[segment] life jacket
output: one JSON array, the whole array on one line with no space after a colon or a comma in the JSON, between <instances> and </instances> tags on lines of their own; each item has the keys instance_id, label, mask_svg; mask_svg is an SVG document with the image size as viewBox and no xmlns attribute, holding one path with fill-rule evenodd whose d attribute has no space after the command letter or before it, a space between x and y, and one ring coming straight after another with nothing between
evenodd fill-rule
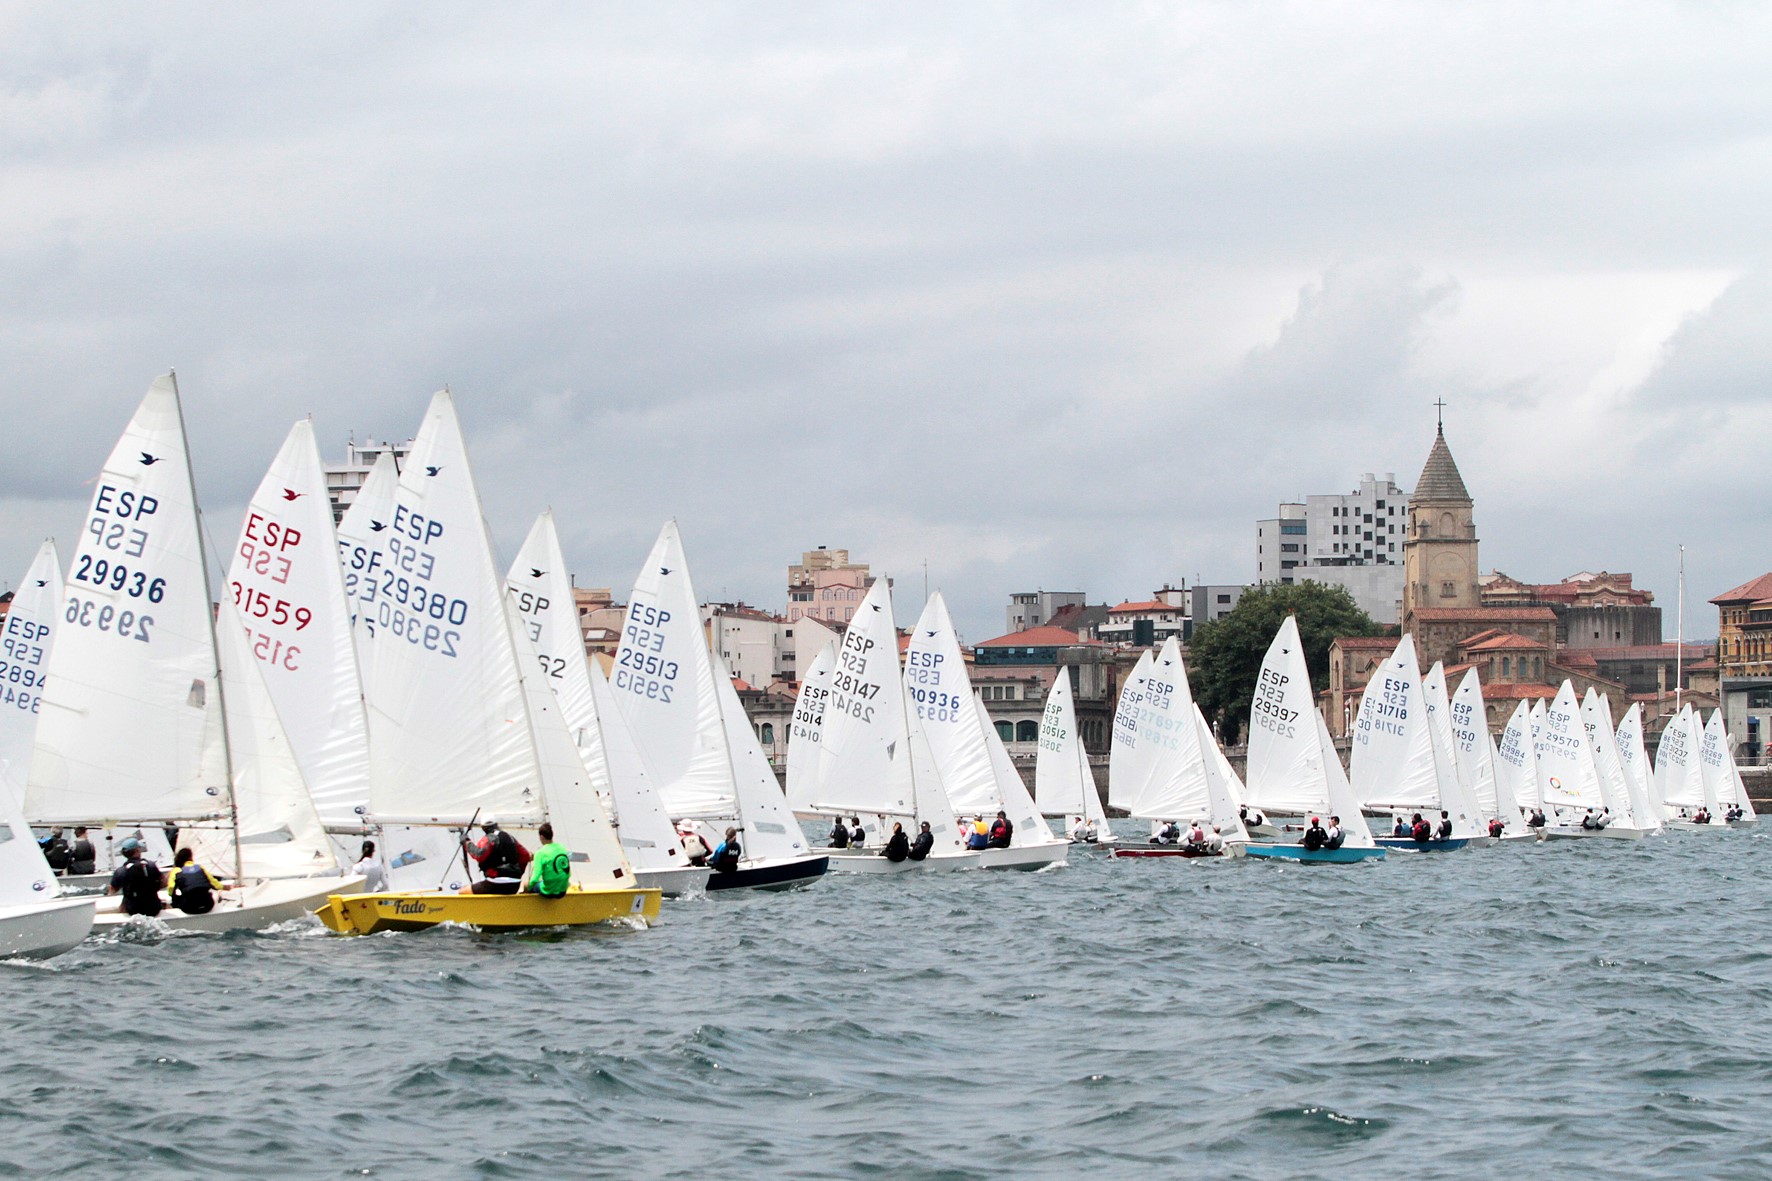
<instances>
[{"instance_id":1,"label":"life jacket","mask_svg":"<svg viewBox=\"0 0 1772 1181\"><path fill-rule=\"evenodd\" d=\"M96 851L90 840L83 838L73 843L70 851L69 872L75 874L90 874L96 869Z\"/></svg>"},{"instance_id":2,"label":"life jacket","mask_svg":"<svg viewBox=\"0 0 1772 1181\"><path fill-rule=\"evenodd\" d=\"M741 845L734 839L727 841L723 841L713 854L710 863L715 870L722 873L728 873L736 870L742 853Z\"/></svg>"},{"instance_id":3,"label":"life jacket","mask_svg":"<svg viewBox=\"0 0 1772 1181\"><path fill-rule=\"evenodd\" d=\"M1327 841L1327 832L1318 825L1313 825L1304 832L1302 842L1304 847L1308 850L1314 851L1321 848Z\"/></svg>"},{"instance_id":4,"label":"life jacket","mask_svg":"<svg viewBox=\"0 0 1772 1181\"><path fill-rule=\"evenodd\" d=\"M52 870L61 871L67 868L71 858L71 853L69 843L64 837L56 836L47 842L43 848L44 855Z\"/></svg>"},{"instance_id":5,"label":"life jacket","mask_svg":"<svg viewBox=\"0 0 1772 1181\"><path fill-rule=\"evenodd\" d=\"M1499 838L1503 833L1505 829L1505 824L1500 818L1495 818L1490 821L1489 826L1489 833L1492 838Z\"/></svg>"},{"instance_id":6,"label":"life jacket","mask_svg":"<svg viewBox=\"0 0 1772 1181\"><path fill-rule=\"evenodd\" d=\"M912 844L909 854L910 859L916 861L924 860L932 850L933 842L932 833L920 832Z\"/></svg>"},{"instance_id":7,"label":"life jacket","mask_svg":"<svg viewBox=\"0 0 1772 1181\"><path fill-rule=\"evenodd\" d=\"M848 828L840 823L833 826L830 835L830 847L840 849L848 847L850 842Z\"/></svg>"},{"instance_id":8,"label":"life jacket","mask_svg":"<svg viewBox=\"0 0 1772 1181\"><path fill-rule=\"evenodd\" d=\"M172 883L171 898L174 905L181 911L191 914L203 914L213 910L216 901L209 877L199 864L190 862L177 870Z\"/></svg>"},{"instance_id":9,"label":"life jacket","mask_svg":"<svg viewBox=\"0 0 1772 1181\"><path fill-rule=\"evenodd\" d=\"M1340 848L1345 840L1345 830L1338 827L1327 834L1323 847L1331 850Z\"/></svg>"},{"instance_id":10,"label":"life jacket","mask_svg":"<svg viewBox=\"0 0 1772 1181\"><path fill-rule=\"evenodd\" d=\"M1427 842L1431 837L1431 830L1425 820L1414 823L1411 828L1411 837L1418 842Z\"/></svg>"},{"instance_id":11,"label":"life jacket","mask_svg":"<svg viewBox=\"0 0 1772 1181\"><path fill-rule=\"evenodd\" d=\"M894 833L889 839L885 849L885 856L890 862L897 863L906 860L910 853L908 840L903 832L899 831Z\"/></svg>"},{"instance_id":12,"label":"life jacket","mask_svg":"<svg viewBox=\"0 0 1772 1181\"><path fill-rule=\"evenodd\" d=\"M487 838L485 852L476 856L485 879L520 879L529 857L518 841L507 832L500 828Z\"/></svg>"},{"instance_id":13,"label":"life jacket","mask_svg":"<svg viewBox=\"0 0 1772 1181\"><path fill-rule=\"evenodd\" d=\"M159 892L163 879L157 866L142 857L128 862L121 869L119 891L123 900L123 908L126 913L133 914L156 915L162 910L162 903Z\"/></svg>"}]
</instances>

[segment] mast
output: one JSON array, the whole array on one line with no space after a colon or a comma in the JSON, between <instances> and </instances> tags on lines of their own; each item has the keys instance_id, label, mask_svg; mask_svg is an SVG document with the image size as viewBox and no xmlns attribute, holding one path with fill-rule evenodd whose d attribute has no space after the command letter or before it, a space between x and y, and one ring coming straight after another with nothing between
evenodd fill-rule
<instances>
[{"instance_id":1,"label":"mast","mask_svg":"<svg viewBox=\"0 0 1772 1181\"><path fill-rule=\"evenodd\" d=\"M180 429L187 471L197 523L199 557L203 575L204 594L215 672L216 704L221 722L220 727L228 801L229 821L233 833L234 877L236 884L244 879L240 839L234 769L228 723L224 679L220 666L219 644L216 632L216 601L213 592L200 506L198 501L188 435L174 369L169 371Z\"/></svg>"},{"instance_id":2,"label":"mast","mask_svg":"<svg viewBox=\"0 0 1772 1181\"><path fill-rule=\"evenodd\" d=\"M1680 711L1683 676L1683 609L1685 588L1684 565L1684 544L1679 547L1679 569L1677 611L1676 675L1675 694L1675 715Z\"/></svg>"}]
</instances>

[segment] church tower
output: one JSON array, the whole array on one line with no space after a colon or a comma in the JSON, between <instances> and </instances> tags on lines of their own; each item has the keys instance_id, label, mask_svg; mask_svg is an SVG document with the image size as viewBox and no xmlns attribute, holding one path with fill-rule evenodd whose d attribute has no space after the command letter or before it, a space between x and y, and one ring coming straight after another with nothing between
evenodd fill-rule
<instances>
[{"instance_id":1,"label":"church tower","mask_svg":"<svg viewBox=\"0 0 1772 1181\"><path fill-rule=\"evenodd\" d=\"M1478 581L1478 541L1475 532L1472 501L1444 438L1443 421L1408 506L1407 536L1404 543L1403 631L1415 633L1420 641L1421 626L1416 613L1424 609L1480 608Z\"/></svg>"}]
</instances>

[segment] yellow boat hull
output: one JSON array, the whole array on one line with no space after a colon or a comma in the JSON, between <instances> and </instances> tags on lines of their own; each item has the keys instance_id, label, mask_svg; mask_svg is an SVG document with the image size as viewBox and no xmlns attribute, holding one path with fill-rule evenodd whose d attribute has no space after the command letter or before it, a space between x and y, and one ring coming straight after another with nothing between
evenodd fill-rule
<instances>
[{"instance_id":1,"label":"yellow boat hull","mask_svg":"<svg viewBox=\"0 0 1772 1181\"><path fill-rule=\"evenodd\" d=\"M573 890L561 898L545 898L537 894L469 895L445 892L417 892L332 895L316 913L325 926L340 934L368 934L384 931L419 931L445 923L469 924L483 931L506 931L530 928L585 925L636 918L652 921L660 912L660 889Z\"/></svg>"}]
</instances>

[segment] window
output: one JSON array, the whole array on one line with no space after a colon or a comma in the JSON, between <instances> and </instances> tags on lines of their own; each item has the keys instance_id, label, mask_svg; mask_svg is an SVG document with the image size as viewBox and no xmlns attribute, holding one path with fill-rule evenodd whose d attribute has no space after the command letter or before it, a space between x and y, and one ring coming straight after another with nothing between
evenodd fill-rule
<instances>
[{"instance_id":1,"label":"window","mask_svg":"<svg viewBox=\"0 0 1772 1181\"><path fill-rule=\"evenodd\" d=\"M1301 535L1307 533L1307 525L1303 522L1281 522L1280 533L1287 535Z\"/></svg>"},{"instance_id":2,"label":"window","mask_svg":"<svg viewBox=\"0 0 1772 1181\"><path fill-rule=\"evenodd\" d=\"M1012 725L1006 721L996 721L994 725L1000 739L1006 742L1014 741L1014 731Z\"/></svg>"},{"instance_id":3,"label":"window","mask_svg":"<svg viewBox=\"0 0 1772 1181\"><path fill-rule=\"evenodd\" d=\"M1510 676L1510 658L1505 656L1501 658L1501 675L1504 679Z\"/></svg>"},{"instance_id":4,"label":"window","mask_svg":"<svg viewBox=\"0 0 1772 1181\"><path fill-rule=\"evenodd\" d=\"M1039 738L1039 723L1031 720L1024 720L1017 723L1016 728L1016 742L1037 742Z\"/></svg>"},{"instance_id":5,"label":"window","mask_svg":"<svg viewBox=\"0 0 1772 1181\"><path fill-rule=\"evenodd\" d=\"M766 722L761 725L759 734L760 740L764 745L772 745L775 740L775 732L772 724Z\"/></svg>"},{"instance_id":6,"label":"window","mask_svg":"<svg viewBox=\"0 0 1772 1181\"><path fill-rule=\"evenodd\" d=\"M1442 581L1440 592L1441 597L1456 597L1456 586L1454 582L1450 581Z\"/></svg>"},{"instance_id":7,"label":"window","mask_svg":"<svg viewBox=\"0 0 1772 1181\"><path fill-rule=\"evenodd\" d=\"M1227 594L1221 594L1217 596L1217 602L1221 604L1228 604L1231 600L1231 596Z\"/></svg>"}]
</instances>

